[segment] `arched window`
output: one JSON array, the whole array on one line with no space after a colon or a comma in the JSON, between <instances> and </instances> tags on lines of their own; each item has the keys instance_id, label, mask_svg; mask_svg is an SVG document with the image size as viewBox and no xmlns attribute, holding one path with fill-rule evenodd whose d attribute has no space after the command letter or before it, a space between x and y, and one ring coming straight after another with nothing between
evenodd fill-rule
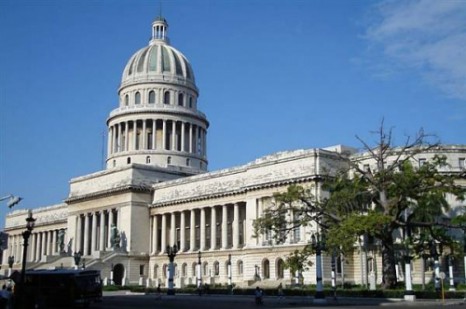
<instances>
[{"instance_id":1,"label":"arched window","mask_svg":"<svg viewBox=\"0 0 466 309\"><path fill-rule=\"evenodd\" d=\"M192 276L196 276L197 275L196 270L197 266L197 262L193 262L192 267Z\"/></svg>"},{"instance_id":2,"label":"arched window","mask_svg":"<svg viewBox=\"0 0 466 309\"><path fill-rule=\"evenodd\" d=\"M149 156L146 157L146 162L147 164L151 163L151 157Z\"/></svg>"},{"instance_id":3,"label":"arched window","mask_svg":"<svg viewBox=\"0 0 466 309\"><path fill-rule=\"evenodd\" d=\"M240 259L237 263L237 271L239 275L242 275L243 273L243 263Z\"/></svg>"},{"instance_id":4,"label":"arched window","mask_svg":"<svg viewBox=\"0 0 466 309\"><path fill-rule=\"evenodd\" d=\"M284 277L284 272L285 264L283 260L282 259L278 259L277 264L277 268L276 266L277 272L276 277L279 279L283 279Z\"/></svg>"},{"instance_id":5,"label":"arched window","mask_svg":"<svg viewBox=\"0 0 466 309\"><path fill-rule=\"evenodd\" d=\"M189 108L192 108L193 102L193 101L192 97L189 97Z\"/></svg>"},{"instance_id":6,"label":"arched window","mask_svg":"<svg viewBox=\"0 0 466 309\"><path fill-rule=\"evenodd\" d=\"M154 104L156 99L155 92L156 91L150 91L149 94L148 103L150 104Z\"/></svg>"},{"instance_id":7,"label":"arched window","mask_svg":"<svg viewBox=\"0 0 466 309\"><path fill-rule=\"evenodd\" d=\"M171 160L172 161L170 156L168 157L167 158L167 164L171 164Z\"/></svg>"},{"instance_id":8,"label":"arched window","mask_svg":"<svg viewBox=\"0 0 466 309\"><path fill-rule=\"evenodd\" d=\"M167 278L167 264L164 264L162 268L162 274L163 278Z\"/></svg>"},{"instance_id":9,"label":"arched window","mask_svg":"<svg viewBox=\"0 0 466 309\"><path fill-rule=\"evenodd\" d=\"M266 259L263 261L262 270L263 274L262 274L264 279L269 279L270 277L270 263L268 259Z\"/></svg>"},{"instance_id":10,"label":"arched window","mask_svg":"<svg viewBox=\"0 0 466 309\"><path fill-rule=\"evenodd\" d=\"M141 102L141 96L140 92L136 92L135 95L135 104L140 104Z\"/></svg>"},{"instance_id":11,"label":"arched window","mask_svg":"<svg viewBox=\"0 0 466 309\"><path fill-rule=\"evenodd\" d=\"M170 92L168 91L167 90L164 94L164 104L170 104Z\"/></svg>"},{"instance_id":12,"label":"arched window","mask_svg":"<svg viewBox=\"0 0 466 309\"><path fill-rule=\"evenodd\" d=\"M219 271L220 273L219 268L219 263L220 262L216 261L214 263L214 276L219 276Z\"/></svg>"},{"instance_id":13,"label":"arched window","mask_svg":"<svg viewBox=\"0 0 466 309\"><path fill-rule=\"evenodd\" d=\"M204 262L203 267L203 276L208 276L208 263L206 262Z\"/></svg>"},{"instance_id":14,"label":"arched window","mask_svg":"<svg viewBox=\"0 0 466 309\"><path fill-rule=\"evenodd\" d=\"M183 106L184 104L184 97L182 93L181 92L178 96L178 104L179 106Z\"/></svg>"},{"instance_id":15,"label":"arched window","mask_svg":"<svg viewBox=\"0 0 466 309\"><path fill-rule=\"evenodd\" d=\"M124 101L126 107L127 106L129 105L129 95L127 94L126 93Z\"/></svg>"},{"instance_id":16,"label":"arched window","mask_svg":"<svg viewBox=\"0 0 466 309\"><path fill-rule=\"evenodd\" d=\"M127 159L127 164L131 164L131 159L129 156Z\"/></svg>"},{"instance_id":17,"label":"arched window","mask_svg":"<svg viewBox=\"0 0 466 309\"><path fill-rule=\"evenodd\" d=\"M187 264L185 263L183 264L182 265L182 274L181 272L182 277L186 277L187 275Z\"/></svg>"},{"instance_id":18,"label":"arched window","mask_svg":"<svg viewBox=\"0 0 466 309\"><path fill-rule=\"evenodd\" d=\"M186 166L190 166L190 160L188 157L186 160Z\"/></svg>"}]
</instances>

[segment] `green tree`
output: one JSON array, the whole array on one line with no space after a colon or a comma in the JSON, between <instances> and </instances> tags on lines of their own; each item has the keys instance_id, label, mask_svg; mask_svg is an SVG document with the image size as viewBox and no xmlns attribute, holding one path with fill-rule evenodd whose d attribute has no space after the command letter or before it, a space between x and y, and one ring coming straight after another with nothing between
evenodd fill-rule
<instances>
[{"instance_id":1,"label":"green tree","mask_svg":"<svg viewBox=\"0 0 466 309\"><path fill-rule=\"evenodd\" d=\"M410 248L410 254L420 253L427 249L433 238L435 244L443 244L453 247L456 243L445 229L459 227L446 220L441 220L442 215L450 209L446 196L451 195L460 200L464 200L465 188L456 183L457 175L442 173L440 169L446 166L446 157L435 156L432 160L419 162L416 156L420 153L434 150L439 144L427 142L432 138L420 130L414 139L408 137L402 146L395 147L392 143L392 132L384 130L383 123L376 133L378 138L374 148L358 137L363 146L363 154L350 157L339 154L341 160L346 162L346 168L333 175L321 175L323 180L320 184L325 193L317 196L312 193L315 188L292 185L288 187L286 192L274 194L274 204L263 212L262 216L254 222L256 236L265 233L272 233L277 242L282 242L288 233L297 227L314 223L318 225L326 235L327 250L337 250L345 254L352 251L359 237L363 235L377 239L381 247L383 263L383 283L386 288L394 287L396 283L395 262L395 232L399 232L403 235L405 248ZM304 256L313 254L312 246L306 245L297 256L296 252L290 256L293 262L302 261ZM296 215L291 217L286 214L291 212ZM371 162L369 169L366 162Z\"/></svg>"}]
</instances>

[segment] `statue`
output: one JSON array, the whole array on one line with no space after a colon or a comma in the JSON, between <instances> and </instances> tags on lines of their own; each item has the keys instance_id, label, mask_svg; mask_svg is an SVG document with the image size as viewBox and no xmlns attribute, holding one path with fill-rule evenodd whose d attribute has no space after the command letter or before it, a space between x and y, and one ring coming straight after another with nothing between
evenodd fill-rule
<instances>
[{"instance_id":1,"label":"statue","mask_svg":"<svg viewBox=\"0 0 466 309\"><path fill-rule=\"evenodd\" d=\"M57 242L59 247L59 251L60 253L64 252L64 248L65 246L64 242L65 232L62 228L58 233L58 238Z\"/></svg>"},{"instance_id":2,"label":"statue","mask_svg":"<svg viewBox=\"0 0 466 309\"><path fill-rule=\"evenodd\" d=\"M120 234L115 224L112 224L111 227L111 236L110 241L113 249L121 247L120 246Z\"/></svg>"}]
</instances>

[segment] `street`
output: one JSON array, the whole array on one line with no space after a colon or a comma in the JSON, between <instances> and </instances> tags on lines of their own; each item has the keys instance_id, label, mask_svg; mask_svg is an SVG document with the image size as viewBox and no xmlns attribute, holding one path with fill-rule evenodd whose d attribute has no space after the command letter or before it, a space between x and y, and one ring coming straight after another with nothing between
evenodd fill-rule
<instances>
[{"instance_id":1,"label":"street","mask_svg":"<svg viewBox=\"0 0 466 309\"><path fill-rule=\"evenodd\" d=\"M183 295L169 296L163 295L161 299L156 299L156 296L152 294L147 295L139 294L125 294L121 293L105 294L102 303L95 303L91 305L91 308L111 309L116 308L136 308L140 309L147 308L176 309L203 309L207 308L232 309L245 309L262 307L267 308L312 308L334 308L357 307L364 306L364 308L400 308L409 306L411 308L437 308L443 305L441 301L433 300L419 300L414 302L394 301L383 299L362 299L348 298L336 300L329 299L327 304L314 304L312 297L289 297L281 300L272 296L264 298L264 304L260 306L255 305L253 296L238 296L216 295L209 295L200 297L195 295ZM463 300L447 300L444 305L453 306L464 305Z\"/></svg>"}]
</instances>

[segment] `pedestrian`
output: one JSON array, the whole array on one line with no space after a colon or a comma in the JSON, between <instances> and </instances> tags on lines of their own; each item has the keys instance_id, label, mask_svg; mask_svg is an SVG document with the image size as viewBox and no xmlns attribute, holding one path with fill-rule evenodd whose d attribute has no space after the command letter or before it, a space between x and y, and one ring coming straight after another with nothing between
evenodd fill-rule
<instances>
[{"instance_id":1,"label":"pedestrian","mask_svg":"<svg viewBox=\"0 0 466 309\"><path fill-rule=\"evenodd\" d=\"M255 290L255 301L256 305L262 305L263 303L262 296L263 298L263 293L261 289L260 289L258 285Z\"/></svg>"},{"instance_id":2,"label":"pedestrian","mask_svg":"<svg viewBox=\"0 0 466 309\"><path fill-rule=\"evenodd\" d=\"M162 298L161 291L160 283L159 283L156 289L156 300L160 300Z\"/></svg>"},{"instance_id":3,"label":"pedestrian","mask_svg":"<svg viewBox=\"0 0 466 309\"><path fill-rule=\"evenodd\" d=\"M281 301L284 297L283 286L282 288L282 283L280 283L277 289L277 294L279 298L280 303Z\"/></svg>"}]
</instances>

